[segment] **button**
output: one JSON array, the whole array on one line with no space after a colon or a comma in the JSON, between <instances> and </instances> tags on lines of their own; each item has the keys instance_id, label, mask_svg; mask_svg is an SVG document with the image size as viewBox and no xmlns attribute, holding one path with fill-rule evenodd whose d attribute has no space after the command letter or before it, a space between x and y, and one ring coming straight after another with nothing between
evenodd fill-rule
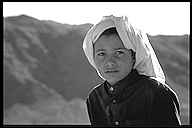
<instances>
[{"instance_id":1,"label":"button","mask_svg":"<svg viewBox=\"0 0 192 128\"><path fill-rule=\"evenodd\" d=\"M112 102L115 104L116 102L116 100L114 98Z\"/></svg>"},{"instance_id":2,"label":"button","mask_svg":"<svg viewBox=\"0 0 192 128\"><path fill-rule=\"evenodd\" d=\"M119 125L119 122L117 121L115 121L115 125Z\"/></svg>"},{"instance_id":3,"label":"button","mask_svg":"<svg viewBox=\"0 0 192 128\"><path fill-rule=\"evenodd\" d=\"M114 88L112 87L111 86L109 90L111 91L114 91Z\"/></svg>"}]
</instances>

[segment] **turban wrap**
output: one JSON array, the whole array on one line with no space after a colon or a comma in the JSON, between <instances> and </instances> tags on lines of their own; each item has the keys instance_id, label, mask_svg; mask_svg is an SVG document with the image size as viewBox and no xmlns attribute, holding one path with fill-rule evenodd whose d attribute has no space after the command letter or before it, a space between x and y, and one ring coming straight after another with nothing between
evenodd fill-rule
<instances>
[{"instance_id":1,"label":"turban wrap","mask_svg":"<svg viewBox=\"0 0 192 128\"><path fill-rule=\"evenodd\" d=\"M142 32L138 29L137 29L129 22L127 17L126 16L118 17L111 15L109 16L104 16L101 21L93 26L87 33L84 39L83 44L83 49L86 56L91 65L96 69L100 77L102 77L97 68L94 61L93 52L93 46L96 41L102 33L106 30L110 28L115 27L117 31L119 36L121 39L124 46L128 49L132 49L135 53L136 62L135 63L133 67L133 68L137 70L139 74L148 76L153 78L157 80L162 83L165 83L165 77L162 69L160 65L153 49L150 43L146 33Z\"/></svg>"}]
</instances>

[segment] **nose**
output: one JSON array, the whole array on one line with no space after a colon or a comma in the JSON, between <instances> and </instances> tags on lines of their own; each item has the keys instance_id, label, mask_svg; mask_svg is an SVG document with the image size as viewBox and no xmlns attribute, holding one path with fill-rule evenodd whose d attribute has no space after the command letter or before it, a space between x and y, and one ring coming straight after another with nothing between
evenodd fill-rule
<instances>
[{"instance_id":1,"label":"nose","mask_svg":"<svg viewBox=\"0 0 192 128\"><path fill-rule=\"evenodd\" d=\"M116 62L114 58L115 57L110 57L106 60L105 67L108 68L114 68L116 66Z\"/></svg>"}]
</instances>

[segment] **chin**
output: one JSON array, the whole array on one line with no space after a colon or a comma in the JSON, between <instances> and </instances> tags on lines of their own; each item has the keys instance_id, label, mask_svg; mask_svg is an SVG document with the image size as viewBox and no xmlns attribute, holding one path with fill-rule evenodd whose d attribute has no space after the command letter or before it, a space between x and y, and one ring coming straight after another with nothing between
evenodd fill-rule
<instances>
[{"instance_id":1,"label":"chin","mask_svg":"<svg viewBox=\"0 0 192 128\"><path fill-rule=\"evenodd\" d=\"M119 81L120 80L122 79L111 77L113 78L109 77L111 78L107 77L106 80L111 83L115 83Z\"/></svg>"}]
</instances>

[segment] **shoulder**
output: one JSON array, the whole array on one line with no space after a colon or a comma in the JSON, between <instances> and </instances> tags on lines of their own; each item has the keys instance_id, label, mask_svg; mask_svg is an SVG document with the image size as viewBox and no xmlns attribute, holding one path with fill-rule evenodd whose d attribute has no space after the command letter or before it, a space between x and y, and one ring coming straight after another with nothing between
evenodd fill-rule
<instances>
[{"instance_id":1,"label":"shoulder","mask_svg":"<svg viewBox=\"0 0 192 128\"><path fill-rule=\"evenodd\" d=\"M162 83L158 81L157 80L147 76L142 75L144 76L141 76L141 78L140 83L144 84L147 89L150 89L156 93L160 95L161 94L170 93L174 93L175 95L175 93L171 87L167 84L166 83Z\"/></svg>"},{"instance_id":2,"label":"shoulder","mask_svg":"<svg viewBox=\"0 0 192 128\"><path fill-rule=\"evenodd\" d=\"M142 75L140 75L140 79L139 79L138 83L143 85L144 86L146 91L150 91L154 92L158 91L156 92L163 91L165 89L165 85L154 79L148 76Z\"/></svg>"},{"instance_id":3,"label":"shoulder","mask_svg":"<svg viewBox=\"0 0 192 128\"><path fill-rule=\"evenodd\" d=\"M158 81L157 80L146 76L142 76L142 79L139 81L145 86L147 93L151 92L154 98L158 100L173 100L177 102L178 102L178 100L177 96L175 92L168 84L164 83L162 83Z\"/></svg>"},{"instance_id":4,"label":"shoulder","mask_svg":"<svg viewBox=\"0 0 192 128\"><path fill-rule=\"evenodd\" d=\"M164 83L162 83L154 79L149 77L145 77L143 81L144 81L146 88L148 94L151 94L149 93L150 91L152 95L149 95L153 97L153 102L156 104L158 104L162 106L163 105L171 104L175 104L178 110L179 110L180 106L179 104L179 100L176 93L168 84Z\"/></svg>"},{"instance_id":5,"label":"shoulder","mask_svg":"<svg viewBox=\"0 0 192 128\"><path fill-rule=\"evenodd\" d=\"M101 83L95 86L90 90L88 94L87 99L91 99L95 97L96 93L96 91L98 91L102 90L102 88L104 85L104 83Z\"/></svg>"}]
</instances>

